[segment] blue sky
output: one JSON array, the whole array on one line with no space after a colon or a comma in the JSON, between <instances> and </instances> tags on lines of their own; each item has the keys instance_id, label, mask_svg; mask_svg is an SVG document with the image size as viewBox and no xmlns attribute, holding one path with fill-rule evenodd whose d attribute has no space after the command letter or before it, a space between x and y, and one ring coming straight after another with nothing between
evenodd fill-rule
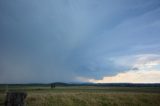
<instances>
[{"instance_id":1,"label":"blue sky","mask_svg":"<svg viewBox=\"0 0 160 106\"><path fill-rule=\"evenodd\" d=\"M41 82L46 83L58 81L73 82L129 82L142 83L148 82L152 83L156 82L160 82L160 0L44 0L1 0L0 3L0 83L18 83Z\"/></svg>"}]
</instances>

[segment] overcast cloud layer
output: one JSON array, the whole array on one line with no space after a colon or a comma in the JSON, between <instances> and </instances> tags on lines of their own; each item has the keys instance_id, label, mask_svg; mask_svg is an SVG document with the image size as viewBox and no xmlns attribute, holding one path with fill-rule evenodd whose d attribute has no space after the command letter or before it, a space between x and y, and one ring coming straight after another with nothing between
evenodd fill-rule
<instances>
[{"instance_id":1,"label":"overcast cloud layer","mask_svg":"<svg viewBox=\"0 0 160 106\"><path fill-rule=\"evenodd\" d=\"M128 82L160 82L160 80L156 80L160 77L160 6L160 0L0 0L0 83L20 83L41 82L48 83L57 81L74 82L80 81L97 82L117 82L117 76L122 74L123 78L130 75L135 78L128 80ZM142 75L141 79L137 79L137 71L143 74ZM119 78L118 82L126 82L126 80ZM155 63L153 67L149 67L151 63ZM106 79L111 77L114 80ZM153 74L145 74L147 73L151 73ZM155 75L154 73L159 73Z\"/></svg>"}]
</instances>

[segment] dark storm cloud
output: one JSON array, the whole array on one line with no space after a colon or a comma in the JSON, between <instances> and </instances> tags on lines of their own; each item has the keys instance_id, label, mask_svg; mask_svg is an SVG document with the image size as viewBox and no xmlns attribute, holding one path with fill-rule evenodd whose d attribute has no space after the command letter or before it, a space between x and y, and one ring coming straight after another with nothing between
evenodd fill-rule
<instances>
[{"instance_id":1,"label":"dark storm cloud","mask_svg":"<svg viewBox=\"0 0 160 106\"><path fill-rule=\"evenodd\" d=\"M110 60L111 57L132 54L145 53L149 53L151 48L155 54L159 53L159 42L160 14L160 2L157 0L151 0L147 1L143 0L139 1L139 0L130 1L126 0L104 0L100 1L94 0L49 0L45 1L41 0L1 0L0 3L0 75L0 83L11 82L42 82L65 81L69 81L73 82L78 80L75 79L80 76L94 78L102 78L103 76L115 74L130 67L124 66L124 67L115 65L113 61ZM148 45L152 45L149 48Z\"/></svg>"}]
</instances>

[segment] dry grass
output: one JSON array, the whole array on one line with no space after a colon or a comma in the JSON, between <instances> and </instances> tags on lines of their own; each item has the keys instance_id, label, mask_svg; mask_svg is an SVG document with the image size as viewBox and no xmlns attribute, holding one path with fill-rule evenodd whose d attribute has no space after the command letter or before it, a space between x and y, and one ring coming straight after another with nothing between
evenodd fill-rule
<instances>
[{"instance_id":1,"label":"dry grass","mask_svg":"<svg viewBox=\"0 0 160 106\"><path fill-rule=\"evenodd\" d=\"M1 93L0 94L0 106L4 106L5 96L5 94Z\"/></svg>"},{"instance_id":2,"label":"dry grass","mask_svg":"<svg viewBox=\"0 0 160 106\"><path fill-rule=\"evenodd\" d=\"M113 87L115 88L108 87L110 88L104 87L62 87L54 89L46 88L34 88L26 87L28 88L24 88L28 95L26 100L27 106L160 106L160 89L158 88L151 87L149 88L144 87L142 88L136 88L128 87L130 88L124 87ZM4 106L5 95L4 91L6 91L2 89L0 93L0 106ZM19 87L17 90L20 91ZM11 89L14 90L16 89Z\"/></svg>"},{"instance_id":3,"label":"dry grass","mask_svg":"<svg viewBox=\"0 0 160 106\"><path fill-rule=\"evenodd\" d=\"M49 93L51 94L44 93L46 94L40 93L32 93L28 95L27 102L27 106L160 106L160 94L136 93L104 93L106 94L100 93L86 93L82 92L80 93Z\"/></svg>"}]
</instances>

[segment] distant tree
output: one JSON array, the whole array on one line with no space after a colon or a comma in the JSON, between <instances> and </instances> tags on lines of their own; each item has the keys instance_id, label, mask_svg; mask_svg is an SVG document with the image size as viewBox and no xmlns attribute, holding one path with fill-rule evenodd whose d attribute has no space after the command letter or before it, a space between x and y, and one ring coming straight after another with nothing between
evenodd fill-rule
<instances>
[{"instance_id":1,"label":"distant tree","mask_svg":"<svg viewBox=\"0 0 160 106\"><path fill-rule=\"evenodd\" d=\"M51 83L51 88L55 88L55 86L56 88L55 83Z\"/></svg>"}]
</instances>

